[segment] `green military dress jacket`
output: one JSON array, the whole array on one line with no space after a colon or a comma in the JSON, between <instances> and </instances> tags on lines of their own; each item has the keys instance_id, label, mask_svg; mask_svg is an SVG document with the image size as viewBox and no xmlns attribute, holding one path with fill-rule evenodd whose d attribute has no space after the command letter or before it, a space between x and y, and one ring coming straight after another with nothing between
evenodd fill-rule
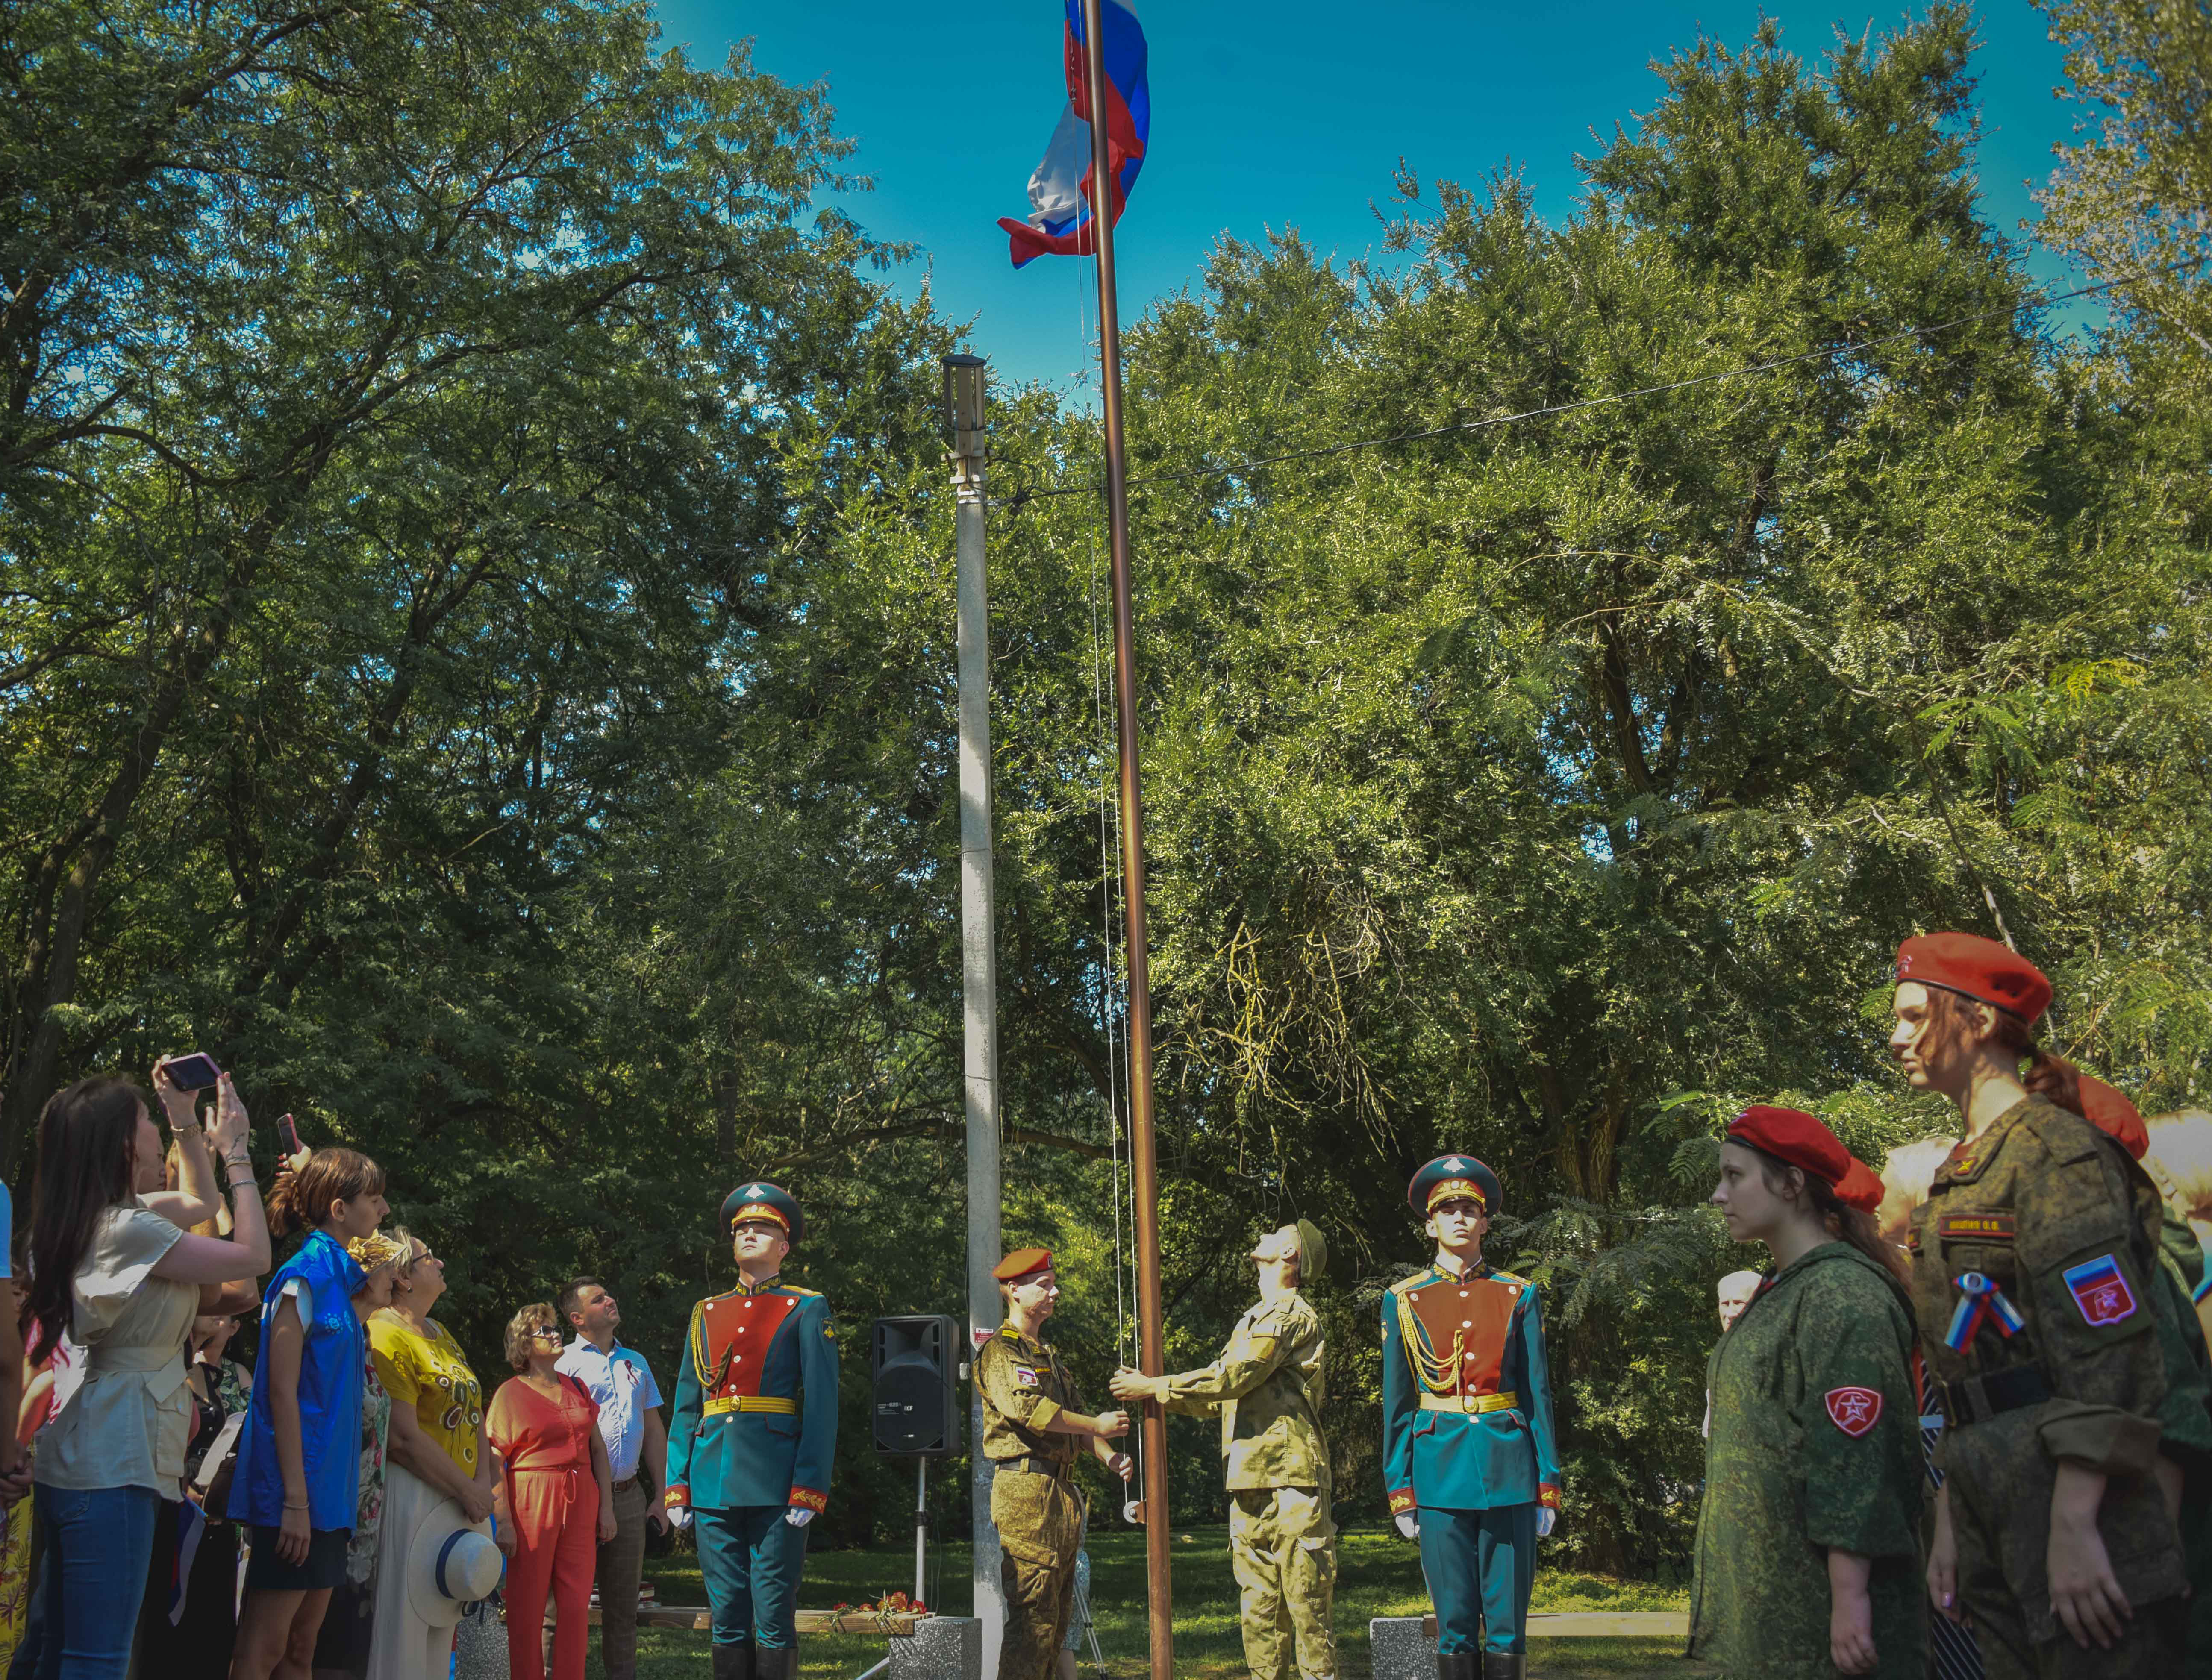
<instances>
[{"instance_id":1,"label":"green military dress jacket","mask_svg":"<svg viewBox=\"0 0 2212 1680\"><path fill-rule=\"evenodd\" d=\"M1696 1550L1688 1654L1730 1675L1785 1680L1832 1680L1827 1550L1833 1547L1869 1556L1877 1675L1887 1680L1921 1680L1927 1662L1928 1629L1919 1534L1923 1471L1912 1364L1914 1325L1905 1290L1875 1262L1843 1241L1820 1245L1773 1277L1719 1341L1709 1362L1711 1428Z\"/></svg>"},{"instance_id":2,"label":"green military dress jacket","mask_svg":"<svg viewBox=\"0 0 2212 1680\"><path fill-rule=\"evenodd\" d=\"M1319 1316L1303 1295L1294 1291L1256 1305L1240 1319L1221 1355L1204 1368L1174 1374L1169 1380L1168 1409L1191 1416L1219 1415L1225 1486L1231 1491L1289 1487L1314 1489L1329 1487L1329 1459L1319 1415L1325 1400L1325 1345Z\"/></svg>"}]
</instances>

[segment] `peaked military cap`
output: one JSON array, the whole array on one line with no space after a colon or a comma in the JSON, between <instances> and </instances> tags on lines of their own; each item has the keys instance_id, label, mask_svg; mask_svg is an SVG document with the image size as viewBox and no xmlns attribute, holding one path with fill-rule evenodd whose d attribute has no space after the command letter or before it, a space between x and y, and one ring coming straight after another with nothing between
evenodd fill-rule
<instances>
[{"instance_id":1,"label":"peaked military cap","mask_svg":"<svg viewBox=\"0 0 2212 1680\"><path fill-rule=\"evenodd\" d=\"M1441 1202L1456 1198L1471 1198L1480 1203L1486 1211L1495 1212L1501 1198L1500 1184L1492 1169L1469 1155L1450 1155L1431 1161L1414 1174L1407 1190L1409 1204L1424 1217Z\"/></svg>"},{"instance_id":2,"label":"peaked military cap","mask_svg":"<svg viewBox=\"0 0 2212 1680\"><path fill-rule=\"evenodd\" d=\"M1298 1245L1299 1280L1302 1287L1309 1287L1320 1279L1325 1271L1328 1256L1328 1246L1323 1234L1312 1221L1301 1217L1296 1221Z\"/></svg>"},{"instance_id":3,"label":"peaked military cap","mask_svg":"<svg viewBox=\"0 0 2212 1680\"><path fill-rule=\"evenodd\" d=\"M782 1188L764 1180L752 1180L732 1192L722 1204L721 1216L726 1234L742 1221L767 1220L781 1225L793 1245L804 1238L805 1218L796 1200Z\"/></svg>"}]
</instances>

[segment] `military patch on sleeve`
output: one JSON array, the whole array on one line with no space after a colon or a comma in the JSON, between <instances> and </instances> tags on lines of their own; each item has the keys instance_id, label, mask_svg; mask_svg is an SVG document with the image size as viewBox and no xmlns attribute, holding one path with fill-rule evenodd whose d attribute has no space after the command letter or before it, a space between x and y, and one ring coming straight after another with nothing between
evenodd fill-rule
<instances>
[{"instance_id":1,"label":"military patch on sleeve","mask_svg":"<svg viewBox=\"0 0 2212 1680\"><path fill-rule=\"evenodd\" d=\"M1936 1222L1939 1238L1948 1240L2014 1241L2016 1234L2015 1216L2008 1210L1986 1213L1948 1215L1940 1216Z\"/></svg>"},{"instance_id":2,"label":"military patch on sleeve","mask_svg":"<svg viewBox=\"0 0 2212 1680\"><path fill-rule=\"evenodd\" d=\"M1878 1391L1862 1386L1850 1386L1830 1390L1825 1397L1825 1405L1832 1422L1841 1432L1852 1438L1863 1437L1876 1424L1883 1409L1883 1398Z\"/></svg>"},{"instance_id":3,"label":"military patch on sleeve","mask_svg":"<svg viewBox=\"0 0 2212 1680\"><path fill-rule=\"evenodd\" d=\"M1041 1386L1037 1372L1032 1368L1017 1366L1014 1370L1014 1379L1018 1386L1035 1389Z\"/></svg>"},{"instance_id":4,"label":"military patch on sleeve","mask_svg":"<svg viewBox=\"0 0 2212 1680\"><path fill-rule=\"evenodd\" d=\"M827 1341L835 1341L835 1334L834 1325L825 1320L823 1325L822 1332L823 1339Z\"/></svg>"},{"instance_id":5,"label":"military patch on sleeve","mask_svg":"<svg viewBox=\"0 0 2212 1680\"><path fill-rule=\"evenodd\" d=\"M2114 1257L2108 1254L2064 1270L2063 1279L2087 1323L2094 1328L2120 1323L2134 1315L2138 1305Z\"/></svg>"}]
</instances>

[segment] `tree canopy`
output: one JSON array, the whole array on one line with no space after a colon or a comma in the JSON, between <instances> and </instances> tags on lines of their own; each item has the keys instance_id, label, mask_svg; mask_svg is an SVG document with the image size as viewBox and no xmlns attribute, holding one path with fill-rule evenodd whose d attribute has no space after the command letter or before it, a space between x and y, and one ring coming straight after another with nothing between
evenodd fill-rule
<instances>
[{"instance_id":1,"label":"tree canopy","mask_svg":"<svg viewBox=\"0 0 2212 1680\"><path fill-rule=\"evenodd\" d=\"M1389 263L1339 267L1290 234L1217 249L1203 288L1156 305L1126 337L1171 1362L1203 1361L1249 1297L1243 1240L1299 1212L1327 1228L1339 1501L1375 1511L1379 1294L1424 1254L1405 1180L1442 1149L1480 1153L1506 1186L1492 1255L1545 1284L1569 1453L1568 1556L1598 1568L1657 1569L1685 1555L1715 1278L1742 1260L1700 1205L1728 1105L1756 1097L1816 1106L1864 1155L1940 1125L1887 1074L1881 1025L1894 942L1918 928L2005 929L2057 984L2051 1039L2155 1108L2193 1100L2212 1022L2205 955L2207 448L2201 124L2167 89L2205 50L2201 15L2123 40L2089 8L2053 7L2099 130L2054 178L2050 227L2124 299L2101 334L2064 335L1975 193L1972 15L1940 4L1896 33L1800 58L1770 22L1741 45L1701 39L1660 66L1661 97L1583 159L1580 202L1548 221L1510 173L1466 185L1401 172ZM0 844L7 849L3 1136L24 1183L38 1107L68 1078L202 1046L236 1070L254 1110L376 1155L403 1215L453 1260L453 1317L489 1370L506 1313L591 1269L625 1296L629 1341L672 1357L689 1302L726 1277L711 1210L740 1175L789 1184L816 1233L795 1264L847 1320L962 1305L960 1023L952 573L935 362L961 336L876 272L902 257L817 200L847 155L819 93L659 52L641 7L29 3L7 17L0 510ZM1032 388L995 392L989 537L1007 1236L1051 1244L1072 1283L1060 1332L1095 1391L1116 1351L1121 1024L1098 435L1085 411ZM863 1371L852 1365L832 1537L897 1522L902 1477L866 1460ZM1218 1498L1204 1449L1176 1455L1177 1510ZM2196 183L2191 235L2164 214Z\"/></svg>"}]
</instances>

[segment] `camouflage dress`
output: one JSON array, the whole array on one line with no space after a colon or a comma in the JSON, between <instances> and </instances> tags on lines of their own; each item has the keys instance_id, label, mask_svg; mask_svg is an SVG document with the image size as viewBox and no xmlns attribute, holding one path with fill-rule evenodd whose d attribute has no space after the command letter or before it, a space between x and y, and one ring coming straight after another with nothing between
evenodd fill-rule
<instances>
[{"instance_id":1,"label":"camouflage dress","mask_svg":"<svg viewBox=\"0 0 2212 1680\"><path fill-rule=\"evenodd\" d=\"M1827 1550L1837 1547L1872 1559L1869 1586L1878 1675L1887 1680L1921 1680L1929 1656L1919 1526L1923 1471L1911 1357L1913 1326L1904 1290L1877 1263L1841 1241L1823 1244L1774 1276L1717 1345L1709 1364L1711 1429L1697 1544L1688 1654L1731 1675L1788 1680L1832 1680Z\"/></svg>"}]
</instances>

